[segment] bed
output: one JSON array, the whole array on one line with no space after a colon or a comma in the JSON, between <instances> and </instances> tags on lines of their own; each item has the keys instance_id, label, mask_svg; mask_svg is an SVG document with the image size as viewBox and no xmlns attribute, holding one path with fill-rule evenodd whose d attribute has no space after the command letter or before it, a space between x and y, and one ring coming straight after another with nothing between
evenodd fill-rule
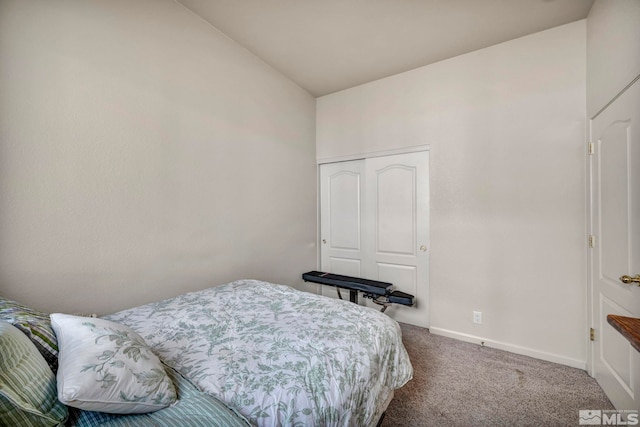
<instances>
[{"instance_id":1,"label":"bed","mask_svg":"<svg viewBox=\"0 0 640 427\"><path fill-rule=\"evenodd\" d=\"M129 327L138 333L169 370L187 380L193 387L238 413L238 417L258 426L377 426L396 389L401 387L412 378L412 367L402 341L399 325L383 313L348 302L299 291L287 286L253 280L238 280L230 283L121 311L101 318Z\"/></svg>"}]
</instances>

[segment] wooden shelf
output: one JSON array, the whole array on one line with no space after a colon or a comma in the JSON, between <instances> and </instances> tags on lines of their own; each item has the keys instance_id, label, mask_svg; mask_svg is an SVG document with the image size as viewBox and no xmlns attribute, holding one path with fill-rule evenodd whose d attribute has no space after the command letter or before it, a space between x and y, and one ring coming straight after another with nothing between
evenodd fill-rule
<instances>
[{"instance_id":1,"label":"wooden shelf","mask_svg":"<svg viewBox=\"0 0 640 427\"><path fill-rule=\"evenodd\" d=\"M611 325L625 337L629 340L631 344L636 350L640 352L640 319L608 314L607 319L608 323Z\"/></svg>"}]
</instances>

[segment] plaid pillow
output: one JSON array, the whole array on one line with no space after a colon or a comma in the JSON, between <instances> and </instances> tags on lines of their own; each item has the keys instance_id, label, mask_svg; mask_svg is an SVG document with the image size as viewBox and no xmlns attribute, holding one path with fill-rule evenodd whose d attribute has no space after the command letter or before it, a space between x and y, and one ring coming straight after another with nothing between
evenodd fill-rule
<instances>
[{"instance_id":1,"label":"plaid pillow","mask_svg":"<svg viewBox=\"0 0 640 427\"><path fill-rule=\"evenodd\" d=\"M28 336L42 355L55 374L57 372L58 360L58 348L57 339L50 322L49 314L34 310L17 302L0 297L0 320L12 324L18 329Z\"/></svg>"},{"instance_id":2,"label":"plaid pillow","mask_svg":"<svg viewBox=\"0 0 640 427\"><path fill-rule=\"evenodd\" d=\"M56 378L43 358L29 339L15 327L8 323L0 321L0 426L11 426L37 427L46 426L62 426L68 414L67 408L57 399Z\"/></svg>"}]
</instances>

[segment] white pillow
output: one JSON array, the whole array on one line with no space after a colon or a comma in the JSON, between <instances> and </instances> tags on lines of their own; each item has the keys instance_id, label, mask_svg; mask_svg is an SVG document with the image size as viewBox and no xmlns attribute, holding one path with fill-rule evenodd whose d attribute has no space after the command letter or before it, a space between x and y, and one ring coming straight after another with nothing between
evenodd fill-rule
<instances>
[{"instance_id":1,"label":"white pillow","mask_svg":"<svg viewBox=\"0 0 640 427\"><path fill-rule=\"evenodd\" d=\"M53 328L57 337L59 349L59 366L57 374L58 399L66 405L86 410L118 414L126 414L151 412L171 405L176 399L176 392L159 359L148 347L142 337L126 326L103 319L85 317L55 313L50 316Z\"/></svg>"}]
</instances>

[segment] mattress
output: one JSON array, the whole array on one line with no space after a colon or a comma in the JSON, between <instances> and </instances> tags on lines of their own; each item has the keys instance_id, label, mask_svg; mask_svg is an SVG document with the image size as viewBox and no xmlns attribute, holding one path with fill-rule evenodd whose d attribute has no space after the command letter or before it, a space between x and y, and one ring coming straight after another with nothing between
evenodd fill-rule
<instances>
[{"instance_id":1,"label":"mattress","mask_svg":"<svg viewBox=\"0 0 640 427\"><path fill-rule=\"evenodd\" d=\"M197 387L235 409L257 426L374 426L393 392L412 378L412 367L402 341L399 325L392 319L376 310L348 302L299 291L287 286L252 280L240 280L231 283L122 311L105 317L128 326L137 331L165 363L193 382Z\"/></svg>"}]
</instances>

